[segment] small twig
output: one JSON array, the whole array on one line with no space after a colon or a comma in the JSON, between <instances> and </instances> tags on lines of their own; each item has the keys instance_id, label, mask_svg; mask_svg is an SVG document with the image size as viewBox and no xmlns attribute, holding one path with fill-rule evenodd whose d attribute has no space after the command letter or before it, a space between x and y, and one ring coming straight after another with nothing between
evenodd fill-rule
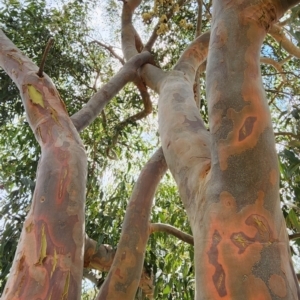
<instances>
[{"instance_id":1,"label":"small twig","mask_svg":"<svg viewBox=\"0 0 300 300\"><path fill-rule=\"evenodd\" d=\"M46 59L50 49L52 46L54 42L54 38L50 37L48 41L45 49L43 55L38 72L37 71L37 75L40 77L43 77L44 68Z\"/></svg>"},{"instance_id":2,"label":"small twig","mask_svg":"<svg viewBox=\"0 0 300 300\"><path fill-rule=\"evenodd\" d=\"M125 60L121 57L114 51L112 46L109 46L99 41L95 40L90 43L95 43L106 49L108 51L109 51L112 56L119 60L122 65L126 64L125 63Z\"/></svg>"}]
</instances>

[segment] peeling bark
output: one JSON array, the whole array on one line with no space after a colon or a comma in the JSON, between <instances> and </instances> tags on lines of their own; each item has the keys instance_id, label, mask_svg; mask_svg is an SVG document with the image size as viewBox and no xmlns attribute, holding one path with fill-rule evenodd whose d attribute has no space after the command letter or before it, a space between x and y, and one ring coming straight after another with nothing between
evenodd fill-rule
<instances>
[{"instance_id":1,"label":"peeling bark","mask_svg":"<svg viewBox=\"0 0 300 300\"><path fill-rule=\"evenodd\" d=\"M41 148L42 153L38 168L36 185L32 205L24 224L11 271L1 299L62 299L80 299L83 261L85 190L87 165L85 149L77 132L67 113L63 102L49 77L44 74L42 78L37 75L38 67L20 52L6 36L0 30L0 65L14 81L19 89L26 112L29 123Z\"/></svg>"}]
</instances>

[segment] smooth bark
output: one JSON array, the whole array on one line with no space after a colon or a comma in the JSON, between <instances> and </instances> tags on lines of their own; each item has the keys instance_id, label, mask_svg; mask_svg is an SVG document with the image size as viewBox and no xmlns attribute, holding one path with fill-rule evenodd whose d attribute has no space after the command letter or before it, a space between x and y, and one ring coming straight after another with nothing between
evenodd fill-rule
<instances>
[{"instance_id":1,"label":"smooth bark","mask_svg":"<svg viewBox=\"0 0 300 300\"><path fill-rule=\"evenodd\" d=\"M298 299L300 294L297 280L291 263L286 228L280 207L279 190L279 173L270 113L262 84L259 61L261 45L269 29L280 14L269 1L241 1L238 5L228 1L215 0L213 10L213 23L207 69L207 92L211 138L212 168L208 176L208 183L203 210L194 225L196 280L197 299Z\"/></svg>"},{"instance_id":2,"label":"smooth bark","mask_svg":"<svg viewBox=\"0 0 300 300\"><path fill-rule=\"evenodd\" d=\"M143 168L136 183L130 200L127 207L121 235L117 250L111 267L109 273L104 282L97 297L98 300L110 300L118 299L129 300L134 299L140 281L143 265L146 246L150 232L149 227L149 221L153 198L157 187L162 177L167 170L167 166L161 148L159 148Z\"/></svg>"},{"instance_id":3,"label":"smooth bark","mask_svg":"<svg viewBox=\"0 0 300 300\"><path fill-rule=\"evenodd\" d=\"M63 102L49 77L44 73L42 78L37 75L38 67L20 52L0 29L0 65L14 81L19 89L26 112L28 121L41 147L42 153L38 168L36 186L31 207L24 224L9 277L5 287L2 300L25 299L80 299L83 261L85 192L87 162L85 149L77 132L67 113Z\"/></svg>"},{"instance_id":4,"label":"smooth bark","mask_svg":"<svg viewBox=\"0 0 300 300\"><path fill-rule=\"evenodd\" d=\"M72 116L71 119L74 124L76 128L79 132L85 128L92 123L101 112L105 106L128 82L132 81L136 78L137 74L137 69L147 62L152 62L152 55L148 52L144 52L135 56L125 64L122 68L107 84L103 85L100 89L88 102L83 108Z\"/></svg>"}]
</instances>

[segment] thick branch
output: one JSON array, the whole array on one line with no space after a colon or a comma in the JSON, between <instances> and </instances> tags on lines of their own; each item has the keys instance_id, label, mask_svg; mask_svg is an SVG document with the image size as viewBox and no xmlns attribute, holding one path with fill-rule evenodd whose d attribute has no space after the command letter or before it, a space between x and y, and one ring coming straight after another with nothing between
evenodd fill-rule
<instances>
[{"instance_id":1,"label":"thick branch","mask_svg":"<svg viewBox=\"0 0 300 300\"><path fill-rule=\"evenodd\" d=\"M174 68L174 70L178 70L184 73L186 77L190 82L194 83L195 75L201 63L203 63L207 57L209 40L210 40L210 32L206 32L199 37L191 43L183 53Z\"/></svg>"},{"instance_id":2,"label":"thick branch","mask_svg":"<svg viewBox=\"0 0 300 300\"><path fill-rule=\"evenodd\" d=\"M92 269L97 270L103 272L108 272L113 262L114 257L116 252L110 245L102 244L98 247L97 242L90 238L86 235L85 243L84 256L84 267L87 272L84 272L84 276L92 281L98 288L102 285L104 281L99 282L99 280L95 280L95 278L89 276L88 269ZM139 283L139 287L143 290L144 295L153 295L153 281L150 274L143 268L141 276Z\"/></svg>"},{"instance_id":3,"label":"thick branch","mask_svg":"<svg viewBox=\"0 0 300 300\"><path fill-rule=\"evenodd\" d=\"M139 284L141 274L143 265L145 249L149 234L149 221L153 198L158 184L166 171L167 167L161 147L155 153L142 170L136 183L130 200L128 204L123 224L121 236L112 266L106 279L100 290L97 299L118 299L129 300L133 299ZM113 289L117 284L118 289Z\"/></svg>"},{"instance_id":4,"label":"thick branch","mask_svg":"<svg viewBox=\"0 0 300 300\"><path fill-rule=\"evenodd\" d=\"M131 0L127 1L124 1L121 20L122 19L121 29L122 31L121 35L122 39L122 48L125 59L128 60L134 56L134 55L138 54L140 49L136 49L140 47L140 45L137 45L137 41L140 41L140 38L132 23L132 18L134 11L139 5L141 2L141 0Z\"/></svg>"},{"instance_id":5,"label":"thick branch","mask_svg":"<svg viewBox=\"0 0 300 300\"><path fill-rule=\"evenodd\" d=\"M187 243L191 245L195 245L194 244L193 236L190 235L181 231L178 229L172 226L167 224L155 223L151 223L150 227L150 231L151 233L158 232L164 232L170 234Z\"/></svg>"},{"instance_id":6,"label":"thick branch","mask_svg":"<svg viewBox=\"0 0 300 300\"><path fill-rule=\"evenodd\" d=\"M28 121L41 147L41 155L32 205L24 224L9 277L5 287L5 292L2 299L53 299L79 299L81 292L82 268L83 262L85 193L87 162L84 147L80 138L51 79L44 73L42 78L37 75L38 68L31 60L24 56L6 36L0 29L0 64L16 84L20 92Z\"/></svg>"},{"instance_id":7,"label":"thick branch","mask_svg":"<svg viewBox=\"0 0 300 300\"><path fill-rule=\"evenodd\" d=\"M123 88L125 84L133 80L136 76L136 72L139 67L147 62L151 61L152 57L149 52L144 52L138 55L137 55L127 62L117 74L95 94L81 110L74 114L71 118L76 128L79 132L81 131L94 121L95 119L101 112L104 107L108 102L113 97Z\"/></svg>"},{"instance_id":8,"label":"thick branch","mask_svg":"<svg viewBox=\"0 0 300 300\"><path fill-rule=\"evenodd\" d=\"M194 200L196 193L199 197L203 190L199 187L205 178L210 168L210 135L205 126L198 110L194 99L193 88L195 73L199 66L206 58L208 50L209 33L205 33L190 45L183 54L176 65L173 71L168 73L167 77L163 81L160 86L159 109L158 108L159 120L159 129L162 145L169 169L172 173L179 188L180 195L189 216L192 219L196 210Z\"/></svg>"}]
</instances>

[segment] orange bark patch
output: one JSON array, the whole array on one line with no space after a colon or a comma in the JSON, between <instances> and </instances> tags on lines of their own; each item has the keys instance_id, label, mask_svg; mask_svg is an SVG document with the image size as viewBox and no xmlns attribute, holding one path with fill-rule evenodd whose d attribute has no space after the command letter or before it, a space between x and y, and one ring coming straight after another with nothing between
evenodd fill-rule
<instances>
[{"instance_id":1,"label":"orange bark patch","mask_svg":"<svg viewBox=\"0 0 300 300\"><path fill-rule=\"evenodd\" d=\"M24 269L25 255L21 255L23 256L21 257L19 262L18 265L18 271L22 271Z\"/></svg>"},{"instance_id":2,"label":"orange bark patch","mask_svg":"<svg viewBox=\"0 0 300 300\"><path fill-rule=\"evenodd\" d=\"M121 272L119 268L118 268L115 273L120 279L123 279L123 275L122 277Z\"/></svg>"},{"instance_id":3,"label":"orange bark patch","mask_svg":"<svg viewBox=\"0 0 300 300\"><path fill-rule=\"evenodd\" d=\"M274 294L279 297L284 298L287 294L286 284L284 279L280 276L276 274L273 274L270 278L268 283L269 287Z\"/></svg>"},{"instance_id":4,"label":"orange bark patch","mask_svg":"<svg viewBox=\"0 0 300 300\"><path fill-rule=\"evenodd\" d=\"M273 171L272 169L269 175L269 179L270 183L274 186L276 183L278 178L277 173L277 171L273 169Z\"/></svg>"},{"instance_id":5,"label":"orange bark patch","mask_svg":"<svg viewBox=\"0 0 300 300\"><path fill-rule=\"evenodd\" d=\"M228 38L228 34L227 29L225 25L223 20L222 20L218 22L218 23L215 27L215 35L214 32L211 36L211 40L213 37L213 41L211 43L211 47L215 47L219 48L223 47L226 43Z\"/></svg>"},{"instance_id":6,"label":"orange bark patch","mask_svg":"<svg viewBox=\"0 0 300 300\"><path fill-rule=\"evenodd\" d=\"M247 117L242 127L239 132L239 136L238 140L241 141L243 141L245 139L252 133L253 127L254 124L257 119L256 117Z\"/></svg>"}]
</instances>

